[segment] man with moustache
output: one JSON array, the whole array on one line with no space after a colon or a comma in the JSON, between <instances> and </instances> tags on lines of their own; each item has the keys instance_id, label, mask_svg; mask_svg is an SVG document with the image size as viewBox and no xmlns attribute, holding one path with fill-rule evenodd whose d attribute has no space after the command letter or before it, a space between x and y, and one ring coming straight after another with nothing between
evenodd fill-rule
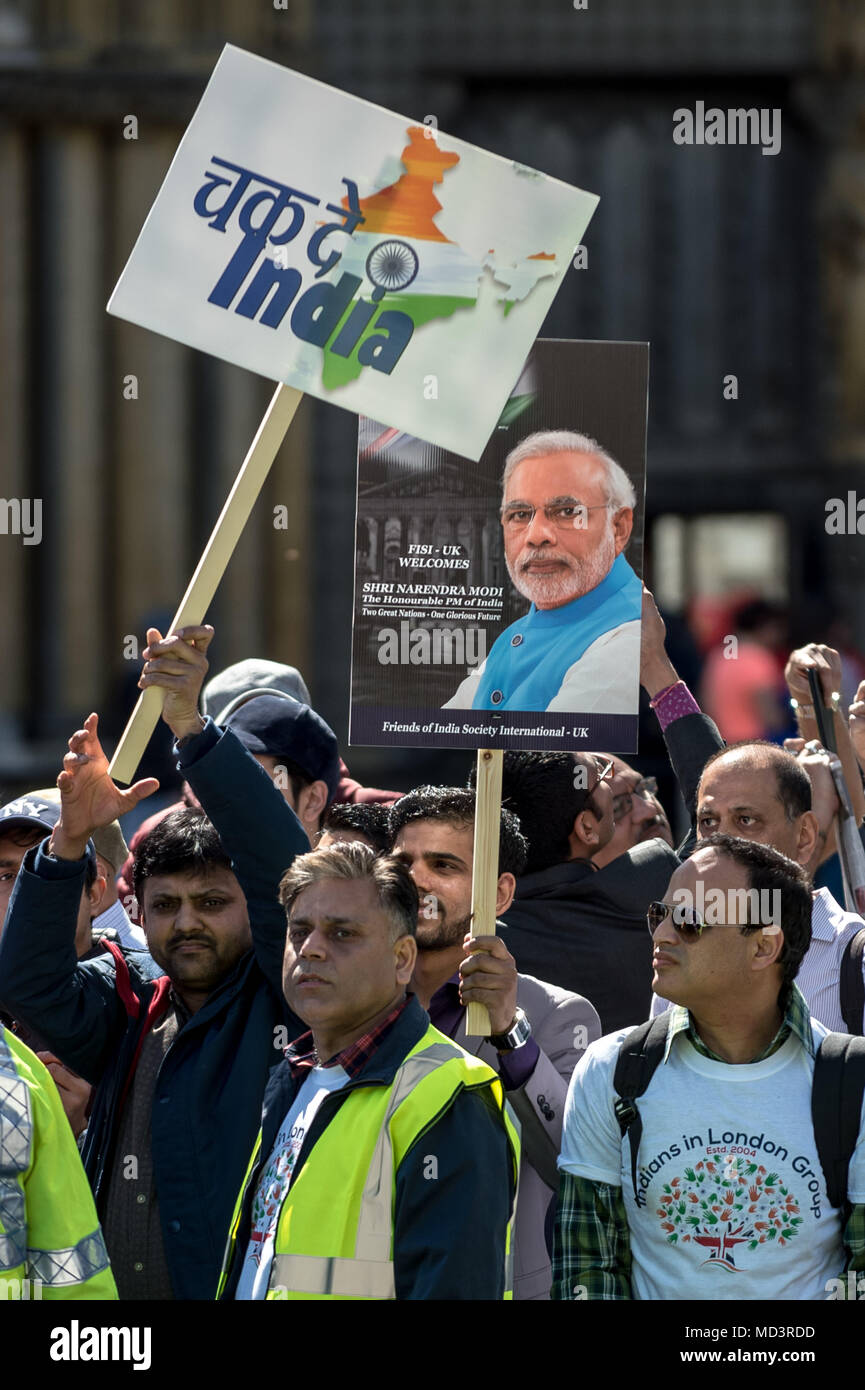
<instances>
[{"instance_id":1,"label":"man with moustache","mask_svg":"<svg viewBox=\"0 0 865 1390\"><path fill-rule=\"evenodd\" d=\"M513 586L532 603L528 613L499 634L484 664L466 678L443 708L506 709L525 711L565 710L584 713L637 714L642 584L623 555L631 536L636 494L626 472L590 436L559 429L531 434L511 451L505 462L501 514L506 564Z\"/></svg>"},{"instance_id":2,"label":"man with moustache","mask_svg":"<svg viewBox=\"0 0 865 1390\"><path fill-rule=\"evenodd\" d=\"M268 1071L280 1061L280 1048L304 1030L282 994L281 967L285 933L284 915L256 899L257 878L248 875L243 891L215 826L192 808L172 812L148 833L136 855L134 887L152 960L139 966L110 943L108 954L79 963L73 946L89 838L159 787L155 779L144 779L124 791L111 780L94 713L71 739L60 778L61 812L52 832L24 855L0 945L0 997L11 1013L40 1031L62 1061L94 1086L94 1103L82 1151L121 1299L209 1299L215 1295L232 1209L258 1127ZM308 843L298 820L268 776L233 735L199 719L197 705L212 629L183 629L152 651L141 681L166 689L162 716L176 737L179 760L194 759L189 775L199 799L219 815L226 799L245 814L269 793L284 813L275 825L267 815L254 820L255 863L278 861L281 873Z\"/></svg>"},{"instance_id":3,"label":"man with moustache","mask_svg":"<svg viewBox=\"0 0 865 1390\"><path fill-rule=\"evenodd\" d=\"M282 879L279 896L288 920L283 976L284 995L311 1029L288 1049L265 1094L262 1126L232 1223L220 1296L240 1300L332 1298L499 1300L508 1293L506 1274L509 1220L515 1189L519 1142L503 1108L503 1087L491 1068L443 1037L407 989L416 959L417 890L405 865L360 843L335 844L299 857Z\"/></svg>"}]
</instances>

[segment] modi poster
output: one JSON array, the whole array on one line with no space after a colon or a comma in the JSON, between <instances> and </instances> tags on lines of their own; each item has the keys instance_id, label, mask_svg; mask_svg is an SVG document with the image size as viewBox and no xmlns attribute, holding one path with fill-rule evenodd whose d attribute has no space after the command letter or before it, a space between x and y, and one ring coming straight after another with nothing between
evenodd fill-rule
<instances>
[{"instance_id":1,"label":"modi poster","mask_svg":"<svg viewBox=\"0 0 865 1390\"><path fill-rule=\"evenodd\" d=\"M366 417L360 420L350 742L362 745L637 751L648 359L646 343L536 341L480 461L473 462Z\"/></svg>"},{"instance_id":2,"label":"modi poster","mask_svg":"<svg viewBox=\"0 0 865 1390\"><path fill-rule=\"evenodd\" d=\"M115 315L476 460L480 456L598 202L595 196L229 45L221 55L107 307Z\"/></svg>"}]
</instances>

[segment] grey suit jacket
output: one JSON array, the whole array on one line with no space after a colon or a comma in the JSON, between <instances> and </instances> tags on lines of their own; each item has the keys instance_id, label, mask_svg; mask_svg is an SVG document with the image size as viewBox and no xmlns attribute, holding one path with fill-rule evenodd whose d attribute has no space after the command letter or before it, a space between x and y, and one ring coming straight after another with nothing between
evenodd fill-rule
<instances>
[{"instance_id":1,"label":"grey suit jacket","mask_svg":"<svg viewBox=\"0 0 865 1390\"><path fill-rule=\"evenodd\" d=\"M534 1071L522 1088L505 1093L521 1125L522 1160L514 1232L514 1299L550 1299L551 1265L544 1232L547 1211L558 1185L556 1161L561 1146L563 1114L570 1076L589 1043L601 1036L601 1024L596 1010L586 998L523 974L518 975L517 1003L527 1015L540 1052ZM453 1041L480 1057L499 1073L500 1054L484 1039L466 1037L464 1012Z\"/></svg>"}]
</instances>

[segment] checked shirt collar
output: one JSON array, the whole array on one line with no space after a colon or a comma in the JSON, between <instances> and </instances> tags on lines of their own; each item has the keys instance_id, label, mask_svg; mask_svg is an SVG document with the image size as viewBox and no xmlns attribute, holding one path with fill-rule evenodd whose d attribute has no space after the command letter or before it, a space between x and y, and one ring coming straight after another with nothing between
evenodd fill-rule
<instances>
[{"instance_id":1,"label":"checked shirt collar","mask_svg":"<svg viewBox=\"0 0 865 1390\"><path fill-rule=\"evenodd\" d=\"M790 996L781 1026L767 1048L751 1060L752 1064L763 1060L779 1049L791 1033L795 1034L809 1055L813 1057L815 1053L809 1008L803 995L794 983L791 988ZM714 1061L725 1061L709 1049L696 1032L688 1008L674 1004L669 1011L669 1020L663 1062L668 1060L673 1040L677 1034L684 1032L697 1051L702 1055Z\"/></svg>"},{"instance_id":2,"label":"checked shirt collar","mask_svg":"<svg viewBox=\"0 0 865 1390\"><path fill-rule=\"evenodd\" d=\"M351 1080L361 1072L380 1046L408 1004L410 996L406 996L381 1022L327 1061L320 1062L313 1044L311 1031L306 1032L285 1049L285 1057L294 1079L302 1082L314 1067L319 1066L326 1068L341 1066Z\"/></svg>"}]
</instances>

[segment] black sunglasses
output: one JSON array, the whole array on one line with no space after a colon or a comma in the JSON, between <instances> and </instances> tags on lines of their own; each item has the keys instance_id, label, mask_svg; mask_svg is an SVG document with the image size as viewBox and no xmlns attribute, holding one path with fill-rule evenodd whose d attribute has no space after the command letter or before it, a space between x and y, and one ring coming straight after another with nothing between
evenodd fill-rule
<instances>
[{"instance_id":1,"label":"black sunglasses","mask_svg":"<svg viewBox=\"0 0 865 1390\"><path fill-rule=\"evenodd\" d=\"M647 913L647 923L649 932L653 935L660 924L669 916L676 931L685 941L693 941L699 938L705 930L709 929L711 924L704 923L695 909L686 905L670 905L656 900L650 904Z\"/></svg>"}]
</instances>

